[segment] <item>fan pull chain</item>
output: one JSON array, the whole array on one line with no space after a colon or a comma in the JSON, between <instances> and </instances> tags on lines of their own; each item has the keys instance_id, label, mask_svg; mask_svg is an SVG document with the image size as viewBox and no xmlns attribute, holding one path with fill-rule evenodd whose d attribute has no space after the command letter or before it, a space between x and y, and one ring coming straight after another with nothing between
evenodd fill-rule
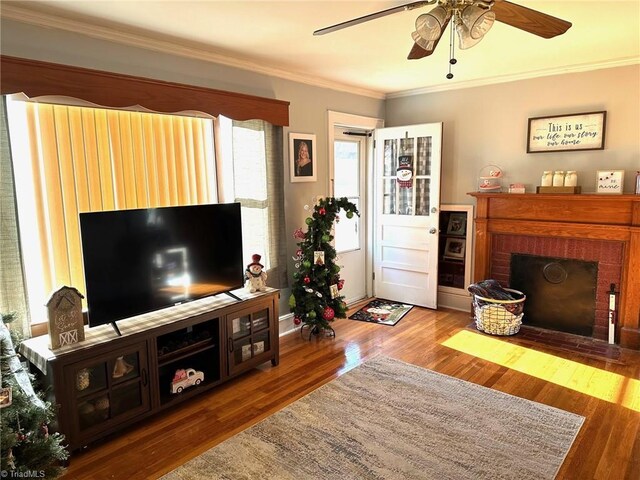
<instances>
[{"instance_id":1,"label":"fan pull chain","mask_svg":"<svg viewBox=\"0 0 640 480\"><path fill-rule=\"evenodd\" d=\"M449 68L448 73L446 76L447 79L452 79L454 76L451 71L452 65L454 65L458 62L455 58L455 38L453 25L450 29L450 51Z\"/></svg>"}]
</instances>

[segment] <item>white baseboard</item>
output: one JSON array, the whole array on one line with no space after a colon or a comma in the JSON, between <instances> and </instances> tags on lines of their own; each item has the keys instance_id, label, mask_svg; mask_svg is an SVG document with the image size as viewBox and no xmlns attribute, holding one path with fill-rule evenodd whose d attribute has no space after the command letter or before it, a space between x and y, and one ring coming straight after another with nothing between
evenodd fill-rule
<instances>
[{"instance_id":1,"label":"white baseboard","mask_svg":"<svg viewBox=\"0 0 640 480\"><path fill-rule=\"evenodd\" d=\"M293 324L293 313L289 313L279 317L279 336L287 335L294 332L300 327Z\"/></svg>"},{"instance_id":2,"label":"white baseboard","mask_svg":"<svg viewBox=\"0 0 640 480\"><path fill-rule=\"evenodd\" d=\"M457 293L441 291L438 292L438 307L445 307L466 312L471 312L471 307L472 299L470 295L463 290L460 291L463 293Z\"/></svg>"}]
</instances>

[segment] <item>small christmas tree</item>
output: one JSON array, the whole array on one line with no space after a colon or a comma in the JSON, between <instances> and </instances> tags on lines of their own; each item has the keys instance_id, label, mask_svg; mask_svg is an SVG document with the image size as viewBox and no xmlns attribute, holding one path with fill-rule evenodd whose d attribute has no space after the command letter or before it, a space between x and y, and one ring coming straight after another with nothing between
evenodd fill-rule
<instances>
[{"instance_id":1,"label":"small christmas tree","mask_svg":"<svg viewBox=\"0 0 640 480\"><path fill-rule=\"evenodd\" d=\"M48 425L54 415L50 404L44 401L33 389L30 376L24 369L15 351L14 342L19 339L5 325L14 319L14 315L0 315L0 372L2 389L0 391L0 449L1 471L6 472L9 478L17 477L38 476L38 478L55 478L63 472L60 463L69 456L62 443L64 437L57 433L48 433Z\"/></svg>"},{"instance_id":2,"label":"small christmas tree","mask_svg":"<svg viewBox=\"0 0 640 480\"><path fill-rule=\"evenodd\" d=\"M334 238L330 232L340 210L345 210L347 218L352 218L354 214L359 215L358 208L345 197L339 198L328 197L319 200L313 208L312 216L307 218L308 232L304 233L301 229L296 230L294 237L300 240L296 257L296 266L298 270L293 274L294 282L289 302L290 309L294 314L294 324L302 325L301 329L310 328L309 336L325 331L335 336L335 332L329 324L336 318L346 318L346 304L339 292L343 287L344 282L339 275L340 267L335 263L336 251L330 243Z\"/></svg>"}]
</instances>

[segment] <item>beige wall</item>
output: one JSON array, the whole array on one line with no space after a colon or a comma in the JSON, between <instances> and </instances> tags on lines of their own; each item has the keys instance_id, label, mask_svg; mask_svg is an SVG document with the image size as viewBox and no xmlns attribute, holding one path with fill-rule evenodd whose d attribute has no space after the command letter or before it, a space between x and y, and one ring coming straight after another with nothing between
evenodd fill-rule
<instances>
[{"instance_id":1,"label":"beige wall","mask_svg":"<svg viewBox=\"0 0 640 480\"><path fill-rule=\"evenodd\" d=\"M625 169L625 193L634 193L636 170L640 170L640 65L631 66L560 75L459 90L388 99L386 110L386 126L393 126L444 121L442 177L442 203L473 203L467 192L476 190L478 171L487 164L496 164L506 172L505 183L521 182L526 184L528 191L534 191L544 170L576 170L583 192L594 192L596 171L602 169ZM526 154L527 118L607 110L605 149L600 151Z\"/></svg>"}]
</instances>

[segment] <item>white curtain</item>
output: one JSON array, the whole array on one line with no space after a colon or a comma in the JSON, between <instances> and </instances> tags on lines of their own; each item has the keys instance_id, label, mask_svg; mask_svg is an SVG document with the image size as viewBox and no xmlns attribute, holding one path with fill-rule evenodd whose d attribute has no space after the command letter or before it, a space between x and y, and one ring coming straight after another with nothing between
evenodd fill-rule
<instances>
[{"instance_id":1,"label":"white curtain","mask_svg":"<svg viewBox=\"0 0 640 480\"><path fill-rule=\"evenodd\" d=\"M0 315L15 312L16 318L12 324L12 328L18 330L24 335L28 335L29 315L24 279L22 258L19 241L19 235L15 188L6 114L6 100L3 95L0 106L0 266Z\"/></svg>"},{"instance_id":2,"label":"white curtain","mask_svg":"<svg viewBox=\"0 0 640 480\"><path fill-rule=\"evenodd\" d=\"M243 228L243 245L246 257L250 258L251 253L264 252L266 257L262 263L268 268L268 285L278 289L287 287L284 197L284 178L282 136L282 128L261 120L233 121L232 138L233 172L235 201L240 202L242 206Z\"/></svg>"}]
</instances>

